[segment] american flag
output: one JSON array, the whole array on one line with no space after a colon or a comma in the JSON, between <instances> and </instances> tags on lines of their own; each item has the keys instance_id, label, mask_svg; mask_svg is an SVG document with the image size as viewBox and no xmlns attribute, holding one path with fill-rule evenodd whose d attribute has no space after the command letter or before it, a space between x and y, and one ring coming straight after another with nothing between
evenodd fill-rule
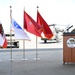
<instances>
[{"instance_id":1,"label":"american flag","mask_svg":"<svg viewBox=\"0 0 75 75\"><path fill-rule=\"evenodd\" d=\"M0 47L5 48L7 47L7 40L5 36L4 31L1 23L0 26Z\"/></svg>"},{"instance_id":2,"label":"american flag","mask_svg":"<svg viewBox=\"0 0 75 75\"><path fill-rule=\"evenodd\" d=\"M1 23L0 25L0 33L3 37L4 31Z\"/></svg>"}]
</instances>

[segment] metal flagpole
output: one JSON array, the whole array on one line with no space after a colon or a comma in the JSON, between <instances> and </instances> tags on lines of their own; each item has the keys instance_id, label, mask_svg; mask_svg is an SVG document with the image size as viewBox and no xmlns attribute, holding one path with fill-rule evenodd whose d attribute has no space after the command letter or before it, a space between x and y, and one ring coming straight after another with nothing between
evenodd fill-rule
<instances>
[{"instance_id":1,"label":"metal flagpole","mask_svg":"<svg viewBox=\"0 0 75 75\"><path fill-rule=\"evenodd\" d=\"M23 59L21 60L27 60L26 57L25 46L25 40L23 38Z\"/></svg>"},{"instance_id":2,"label":"metal flagpole","mask_svg":"<svg viewBox=\"0 0 75 75\"><path fill-rule=\"evenodd\" d=\"M27 60L26 57L25 46L25 39L23 39L23 59L21 60ZM25 8L24 6L23 17L24 17L24 14ZM24 18L23 19L23 25L24 23ZM24 28L24 27L23 26L23 28Z\"/></svg>"},{"instance_id":3,"label":"metal flagpole","mask_svg":"<svg viewBox=\"0 0 75 75\"><path fill-rule=\"evenodd\" d=\"M40 58L38 57L39 53L38 55L38 51L37 47L38 49L37 44L37 35L36 37L36 58L33 59L36 60L40 60Z\"/></svg>"},{"instance_id":4,"label":"metal flagpole","mask_svg":"<svg viewBox=\"0 0 75 75\"><path fill-rule=\"evenodd\" d=\"M33 59L36 60L40 60L40 58L38 57L39 53L38 55L38 51L37 47L38 49L37 44L37 35L36 37L36 58ZM37 11L39 7L37 5Z\"/></svg>"},{"instance_id":5,"label":"metal flagpole","mask_svg":"<svg viewBox=\"0 0 75 75\"><path fill-rule=\"evenodd\" d=\"M12 20L12 6L10 6L10 46L11 44L10 52L11 50L10 55L10 59L8 60L13 60L12 57L12 26L11 28Z\"/></svg>"}]
</instances>

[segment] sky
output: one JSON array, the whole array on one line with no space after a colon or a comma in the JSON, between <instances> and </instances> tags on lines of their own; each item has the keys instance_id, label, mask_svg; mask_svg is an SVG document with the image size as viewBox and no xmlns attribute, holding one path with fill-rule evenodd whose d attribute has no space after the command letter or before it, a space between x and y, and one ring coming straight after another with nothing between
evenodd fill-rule
<instances>
[{"instance_id":1,"label":"sky","mask_svg":"<svg viewBox=\"0 0 75 75\"><path fill-rule=\"evenodd\" d=\"M2 22L3 26L5 32L10 32L10 22L11 24L10 19L10 6L12 6L12 17L18 22L21 27L23 27L23 11L25 7L25 10L36 22L37 8L35 7L39 6L39 11L42 16L49 25L52 24L59 24L64 26L65 24L65 26L69 24L71 24L75 25L75 0L0 0L0 21Z\"/></svg>"}]
</instances>

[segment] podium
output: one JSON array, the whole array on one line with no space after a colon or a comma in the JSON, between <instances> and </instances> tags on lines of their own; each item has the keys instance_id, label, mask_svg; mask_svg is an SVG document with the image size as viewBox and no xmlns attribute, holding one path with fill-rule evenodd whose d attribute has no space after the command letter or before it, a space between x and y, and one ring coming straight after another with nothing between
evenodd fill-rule
<instances>
[{"instance_id":1,"label":"podium","mask_svg":"<svg viewBox=\"0 0 75 75\"><path fill-rule=\"evenodd\" d=\"M75 62L75 33L63 33L63 63L64 65L66 61L67 63L70 62Z\"/></svg>"}]
</instances>

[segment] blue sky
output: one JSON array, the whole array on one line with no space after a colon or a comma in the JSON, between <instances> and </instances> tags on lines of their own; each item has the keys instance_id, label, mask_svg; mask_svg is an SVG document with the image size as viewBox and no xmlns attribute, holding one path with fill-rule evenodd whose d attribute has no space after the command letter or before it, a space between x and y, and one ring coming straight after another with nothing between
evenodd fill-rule
<instances>
[{"instance_id":1,"label":"blue sky","mask_svg":"<svg viewBox=\"0 0 75 75\"><path fill-rule=\"evenodd\" d=\"M12 8L12 15L15 20L23 27L23 9L25 6L25 12L26 10L28 14L35 20L36 20L36 10L37 10L36 6L39 6L39 10L40 14L41 14L48 24L56 23L57 24L63 24L61 25L65 24L63 25L71 24L75 25L75 0L0 0L0 19L2 23L5 30L6 32L8 29L9 27L10 29L10 9L9 7L11 4ZM6 29L7 26L7 30Z\"/></svg>"}]
</instances>

